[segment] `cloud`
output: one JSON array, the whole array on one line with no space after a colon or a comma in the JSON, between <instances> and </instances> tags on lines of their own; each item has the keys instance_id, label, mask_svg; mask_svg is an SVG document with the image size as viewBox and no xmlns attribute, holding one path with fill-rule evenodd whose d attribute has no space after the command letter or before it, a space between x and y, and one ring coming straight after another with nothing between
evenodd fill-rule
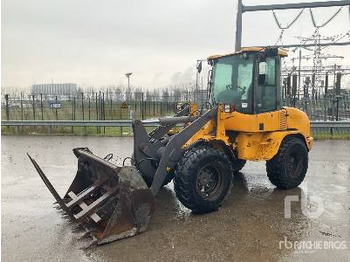
<instances>
[{"instance_id":1,"label":"cloud","mask_svg":"<svg viewBox=\"0 0 350 262\"><path fill-rule=\"evenodd\" d=\"M192 67L188 67L185 71L179 72L174 73L171 77L170 80L171 84L176 85L182 84L189 83L194 81L195 71L195 66L190 66Z\"/></svg>"},{"instance_id":2,"label":"cloud","mask_svg":"<svg viewBox=\"0 0 350 262\"><path fill-rule=\"evenodd\" d=\"M198 59L204 58L211 54L232 52L234 47L236 1L228 0L179 0L175 1L165 0L128 0L105 0L101 1L89 0L37 0L33 1L17 0L2 0L2 85L30 86L35 79L36 83L55 82L74 82L78 84L99 86L125 82L124 73L131 70L135 73L132 80L135 85L149 87L171 83L182 83L195 80L195 66L188 67ZM280 32L273 19L271 12L244 13L243 26L243 45L274 44ZM295 35L309 35L314 29L308 16L304 15L290 30L286 29L284 43L296 43ZM321 32L326 36L342 33L349 28L348 14L345 9ZM295 15L294 11L277 11L282 24L288 24ZM318 23L322 23L334 10L326 8L315 11ZM350 64L350 47L343 47L342 52L346 57L341 63ZM246 5L260 4L261 0L244 0ZM290 2L290 0L275 0L268 3Z\"/></svg>"}]
</instances>

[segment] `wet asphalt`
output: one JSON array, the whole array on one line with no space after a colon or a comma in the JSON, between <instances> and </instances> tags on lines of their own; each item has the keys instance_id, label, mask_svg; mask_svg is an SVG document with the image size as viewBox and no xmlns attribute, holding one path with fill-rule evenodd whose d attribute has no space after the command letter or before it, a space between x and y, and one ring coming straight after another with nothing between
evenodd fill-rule
<instances>
[{"instance_id":1,"label":"wet asphalt","mask_svg":"<svg viewBox=\"0 0 350 262\"><path fill-rule=\"evenodd\" d=\"M26 155L28 151L37 161L61 195L65 193L76 172L77 161L71 150L74 147L88 146L96 155L104 156L111 152L122 158L131 155L133 138L64 137L22 136L3 136L1 147L1 204L2 252L1 257L3 261L201 261L350 261L350 141L333 140L317 141L309 155L309 168L305 181L296 189L284 191L275 189L268 180L265 170L265 163L248 163L234 179L234 184L231 194L218 212L202 215L194 215L176 200L172 183L162 189L157 196L157 208L147 231L137 236L101 246L84 249L89 240L79 238L81 234L72 231L73 226L61 217L53 207L53 198L35 171ZM286 197L295 200L290 204L290 219L285 211Z\"/></svg>"}]
</instances>

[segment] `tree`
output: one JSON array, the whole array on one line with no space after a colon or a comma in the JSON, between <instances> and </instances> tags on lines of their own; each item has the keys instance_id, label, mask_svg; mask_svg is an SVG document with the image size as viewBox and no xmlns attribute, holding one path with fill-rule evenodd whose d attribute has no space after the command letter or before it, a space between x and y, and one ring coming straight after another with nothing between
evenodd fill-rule
<instances>
[{"instance_id":1,"label":"tree","mask_svg":"<svg viewBox=\"0 0 350 262\"><path fill-rule=\"evenodd\" d=\"M114 92L115 98L117 101L124 101L124 97L123 93L122 86L118 86L114 88Z\"/></svg>"},{"instance_id":2,"label":"tree","mask_svg":"<svg viewBox=\"0 0 350 262\"><path fill-rule=\"evenodd\" d=\"M169 102L170 98L169 94L169 90L167 88L163 90L162 95L162 100L166 102Z\"/></svg>"},{"instance_id":3,"label":"tree","mask_svg":"<svg viewBox=\"0 0 350 262\"><path fill-rule=\"evenodd\" d=\"M180 88L177 88L177 87L173 89L173 94L172 96L174 100L174 102L180 102L181 100L181 92Z\"/></svg>"}]
</instances>

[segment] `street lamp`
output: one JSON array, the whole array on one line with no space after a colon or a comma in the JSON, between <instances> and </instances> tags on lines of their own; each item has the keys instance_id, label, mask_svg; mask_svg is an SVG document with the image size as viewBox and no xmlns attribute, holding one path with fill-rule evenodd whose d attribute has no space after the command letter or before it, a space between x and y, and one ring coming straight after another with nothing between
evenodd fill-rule
<instances>
[{"instance_id":1,"label":"street lamp","mask_svg":"<svg viewBox=\"0 0 350 262\"><path fill-rule=\"evenodd\" d=\"M128 72L130 73L126 73L125 76L127 77L128 81L128 91L130 88L130 77L132 74L132 72Z\"/></svg>"},{"instance_id":2,"label":"street lamp","mask_svg":"<svg viewBox=\"0 0 350 262\"><path fill-rule=\"evenodd\" d=\"M197 69L196 72L196 90L200 89L199 88L199 74L201 73L202 69L202 62L204 61L208 61L203 59L199 59L197 60L196 69Z\"/></svg>"}]
</instances>

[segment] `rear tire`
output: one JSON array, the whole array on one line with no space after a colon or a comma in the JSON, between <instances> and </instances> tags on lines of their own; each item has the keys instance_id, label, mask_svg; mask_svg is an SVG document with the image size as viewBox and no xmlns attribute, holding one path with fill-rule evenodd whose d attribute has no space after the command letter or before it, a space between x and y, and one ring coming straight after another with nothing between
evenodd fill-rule
<instances>
[{"instance_id":1,"label":"rear tire","mask_svg":"<svg viewBox=\"0 0 350 262\"><path fill-rule=\"evenodd\" d=\"M233 171L232 164L224 152L215 149L207 146L202 146L193 148L186 152L180 161L175 170L174 187L177 197L182 204L196 213L205 213L214 211L218 209L224 200L231 188Z\"/></svg>"},{"instance_id":2,"label":"rear tire","mask_svg":"<svg viewBox=\"0 0 350 262\"><path fill-rule=\"evenodd\" d=\"M306 147L304 142L300 139L293 137L286 137L280 146L278 153L270 160L266 162L266 168L268 177L271 183L280 189L290 189L295 188L301 184L305 177L308 167L308 151Z\"/></svg>"}]
</instances>

